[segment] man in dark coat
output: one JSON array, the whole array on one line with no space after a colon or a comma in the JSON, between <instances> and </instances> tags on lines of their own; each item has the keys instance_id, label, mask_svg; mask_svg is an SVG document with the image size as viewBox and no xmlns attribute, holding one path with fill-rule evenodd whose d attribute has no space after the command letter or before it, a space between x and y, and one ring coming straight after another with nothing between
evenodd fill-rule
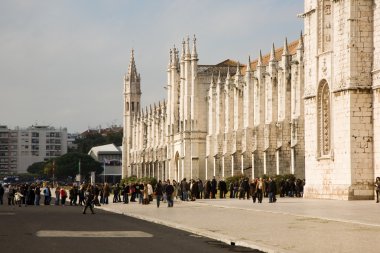
<instances>
[{"instance_id":1,"label":"man in dark coat","mask_svg":"<svg viewBox=\"0 0 380 253\"><path fill-rule=\"evenodd\" d=\"M0 186L0 205L3 205L3 201L4 189L1 183Z\"/></svg>"},{"instance_id":2,"label":"man in dark coat","mask_svg":"<svg viewBox=\"0 0 380 253\"><path fill-rule=\"evenodd\" d=\"M211 182L211 198L214 199L215 199L215 196L217 192L217 182L215 178L214 176Z\"/></svg>"},{"instance_id":3,"label":"man in dark coat","mask_svg":"<svg viewBox=\"0 0 380 253\"><path fill-rule=\"evenodd\" d=\"M157 208L159 208L160 204L163 194L163 187L161 181L160 179L156 186L155 191L154 191L156 196Z\"/></svg>"},{"instance_id":4,"label":"man in dark coat","mask_svg":"<svg viewBox=\"0 0 380 253\"><path fill-rule=\"evenodd\" d=\"M274 203L276 200L275 196L277 191L276 182L270 178L269 179L269 183L267 188L268 190L269 203Z\"/></svg>"},{"instance_id":5,"label":"man in dark coat","mask_svg":"<svg viewBox=\"0 0 380 253\"><path fill-rule=\"evenodd\" d=\"M173 207L173 198L174 188L172 184L171 185L170 180L167 180L167 185L165 190L166 190L167 199L168 203L168 207Z\"/></svg>"},{"instance_id":6,"label":"man in dark coat","mask_svg":"<svg viewBox=\"0 0 380 253\"><path fill-rule=\"evenodd\" d=\"M227 192L227 187L226 182L222 179L223 180L219 181L219 196L222 200L223 197L224 199Z\"/></svg>"}]
</instances>

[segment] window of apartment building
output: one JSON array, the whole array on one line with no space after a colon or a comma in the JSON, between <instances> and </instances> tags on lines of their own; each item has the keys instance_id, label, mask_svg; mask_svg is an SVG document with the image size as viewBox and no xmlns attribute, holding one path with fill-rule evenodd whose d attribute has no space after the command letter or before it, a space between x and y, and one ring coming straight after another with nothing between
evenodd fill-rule
<instances>
[{"instance_id":1,"label":"window of apartment building","mask_svg":"<svg viewBox=\"0 0 380 253\"><path fill-rule=\"evenodd\" d=\"M39 133L37 132L32 132L32 137L39 137Z\"/></svg>"}]
</instances>

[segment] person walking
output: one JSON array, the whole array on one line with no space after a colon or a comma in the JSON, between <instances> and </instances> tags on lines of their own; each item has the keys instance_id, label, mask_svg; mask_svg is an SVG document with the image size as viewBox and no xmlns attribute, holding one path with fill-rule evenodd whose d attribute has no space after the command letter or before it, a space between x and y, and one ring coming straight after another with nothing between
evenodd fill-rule
<instances>
[{"instance_id":1,"label":"person walking","mask_svg":"<svg viewBox=\"0 0 380 253\"><path fill-rule=\"evenodd\" d=\"M188 188L189 188L187 184L186 178L184 178L181 182L181 190L182 194L181 199L183 201L188 201Z\"/></svg>"},{"instance_id":2,"label":"person walking","mask_svg":"<svg viewBox=\"0 0 380 253\"><path fill-rule=\"evenodd\" d=\"M105 183L103 193L103 198L104 204L108 204L109 203L110 187L108 183Z\"/></svg>"},{"instance_id":3,"label":"person walking","mask_svg":"<svg viewBox=\"0 0 380 253\"><path fill-rule=\"evenodd\" d=\"M4 193L5 191L3 186L2 185L1 183L0 186L0 205L3 205L3 199Z\"/></svg>"},{"instance_id":4,"label":"person walking","mask_svg":"<svg viewBox=\"0 0 380 253\"><path fill-rule=\"evenodd\" d=\"M156 198L157 208L159 208L161 199L162 199L163 191L163 189L162 184L160 179L156 186L155 192Z\"/></svg>"},{"instance_id":5,"label":"person walking","mask_svg":"<svg viewBox=\"0 0 380 253\"><path fill-rule=\"evenodd\" d=\"M147 183L144 183L143 190L143 199L142 204L145 205L149 204L148 188Z\"/></svg>"},{"instance_id":6,"label":"person walking","mask_svg":"<svg viewBox=\"0 0 380 253\"><path fill-rule=\"evenodd\" d=\"M86 214L86 211L89 206L90 209L92 214L96 214L95 213L93 209L94 190L93 189L91 185L89 185L85 193L85 205L83 210L83 214Z\"/></svg>"},{"instance_id":7,"label":"person walking","mask_svg":"<svg viewBox=\"0 0 380 253\"><path fill-rule=\"evenodd\" d=\"M252 196L252 200L254 204L256 201L257 196L256 191L257 191L256 187L257 183L257 179L252 179L250 185L250 195Z\"/></svg>"},{"instance_id":8,"label":"person walking","mask_svg":"<svg viewBox=\"0 0 380 253\"><path fill-rule=\"evenodd\" d=\"M64 206L65 206L67 195L66 191L62 186L60 189L60 193L61 205Z\"/></svg>"},{"instance_id":9,"label":"person walking","mask_svg":"<svg viewBox=\"0 0 380 253\"><path fill-rule=\"evenodd\" d=\"M41 190L39 185L36 185L34 192L35 196L35 200L34 204L37 206L41 205L40 204Z\"/></svg>"},{"instance_id":10,"label":"person walking","mask_svg":"<svg viewBox=\"0 0 380 253\"><path fill-rule=\"evenodd\" d=\"M277 189L275 181L271 178L269 178L268 191L269 203L274 203L276 201L275 198L276 193Z\"/></svg>"},{"instance_id":11,"label":"person walking","mask_svg":"<svg viewBox=\"0 0 380 253\"><path fill-rule=\"evenodd\" d=\"M44 205L50 205L51 197L51 193L50 188L47 184L46 186L43 192L44 192Z\"/></svg>"},{"instance_id":12,"label":"person walking","mask_svg":"<svg viewBox=\"0 0 380 253\"><path fill-rule=\"evenodd\" d=\"M211 182L211 198L214 199L216 198L217 188L217 182L214 176Z\"/></svg>"},{"instance_id":13,"label":"person walking","mask_svg":"<svg viewBox=\"0 0 380 253\"><path fill-rule=\"evenodd\" d=\"M59 185L57 185L55 189L55 205L59 205L60 203L60 189L61 189Z\"/></svg>"},{"instance_id":14,"label":"person walking","mask_svg":"<svg viewBox=\"0 0 380 253\"><path fill-rule=\"evenodd\" d=\"M74 186L72 186L69 190L69 194L70 206L72 206L74 202Z\"/></svg>"},{"instance_id":15,"label":"person walking","mask_svg":"<svg viewBox=\"0 0 380 253\"><path fill-rule=\"evenodd\" d=\"M172 194L173 196L174 188L172 184L171 186L170 180L167 180L166 193L167 195L168 207L173 207L174 203L172 202L174 202L173 198Z\"/></svg>"},{"instance_id":16,"label":"person walking","mask_svg":"<svg viewBox=\"0 0 380 253\"><path fill-rule=\"evenodd\" d=\"M262 178L260 178L257 183L256 186L256 193L258 201L258 203L262 203L263 193L264 187L264 183Z\"/></svg>"},{"instance_id":17,"label":"person walking","mask_svg":"<svg viewBox=\"0 0 380 253\"><path fill-rule=\"evenodd\" d=\"M129 196L130 186L127 182L126 184L123 184L123 202L124 204L128 204L129 202Z\"/></svg>"},{"instance_id":18,"label":"person walking","mask_svg":"<svg viewBox=\"0 0 380 253\"><path fill-rule=\"evenodd\" d=\"M21 193L21 187L18 187L15 192L14 196L14 200L15 204L19 206L20 208L22 204L22 198L24 197Z\"/></svg>"},{"instance_id":19,"label":"person walking","mask_svg":"<svg viewBox=\"0 0 380 253\"><path fill-rule=\"evenodd\" d=\"M201 179L198 179L197 184L198 182L198 188L199 196L198 194L197 198L202 199L203 199L203 195L204 189L203 183Z\"/></svg>"},{"instance_id":20,"label":"person walking","mask_svg":"<svg viewBox=\"0 0 380 253\"><path fill-rule=\"evenodd\" d=\"M376 203L379 203L380 191L380 177L376 177L375 185L376 195Z\"/></svg>"},{"instance_id":21,"label":"person walking","mask_svg":"<svg viewBox=\"0 0 380 253\"><path fill-rule=\"evenodd\" d=\"M85 186L86 185L82 184L79 189L78 193L79 201L79 205L82 206L85 204L85 198L84 196L85 192L86 188L85 190Z\"/></svg>"}]
</instances>

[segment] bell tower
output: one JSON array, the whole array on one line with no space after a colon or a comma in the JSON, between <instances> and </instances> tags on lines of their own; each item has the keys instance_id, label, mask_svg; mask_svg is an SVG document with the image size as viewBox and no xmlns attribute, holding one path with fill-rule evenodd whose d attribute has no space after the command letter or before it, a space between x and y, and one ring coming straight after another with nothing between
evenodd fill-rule
<instances>
[{"instance_id":1,"label":"bell tower","mask_svg":"<svg viewBox=\"0 0 380 253\"><path fill-rule=\"evenodd\" d=\"M139 114L141 103L140 75L137 71L134 56L134 50L132 49L131 53L131 57L128 69L128 73L124 77L124 110L123 121L124 129L123 133L122 168L122 178L130 177L133 173L131 169L130 162L130 153L132 141L132 122L133 118Z\"/></svg>"}]
</instances>

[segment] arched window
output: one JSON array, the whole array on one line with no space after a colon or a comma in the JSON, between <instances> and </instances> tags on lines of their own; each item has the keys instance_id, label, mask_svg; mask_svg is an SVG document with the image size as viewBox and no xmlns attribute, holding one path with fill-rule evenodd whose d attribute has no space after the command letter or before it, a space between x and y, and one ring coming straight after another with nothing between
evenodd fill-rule
<instances>
[{"instance_id":1,"label":"arched window","mask_svg":"<svg viewBox=\"0 0 380 253\"><path fill-rule=\"evenodd\" d=\"M126 105L126 110L128 113L129 109L129 102L127 102Z\"/></svg>"},{"instance_id":2,"label":"arched window","mask_svg":"<svg viewBox=\"0 0 380 253\"><path fill-rule=\"evenodd\" d=\"M330 93L328 84L326 80L321 80L318 90L318 130L319 150L320 156L326 156L330 154L331 144L331 131L330 124L331 126L330 107Z\"/></svg>"}]
</instances>

